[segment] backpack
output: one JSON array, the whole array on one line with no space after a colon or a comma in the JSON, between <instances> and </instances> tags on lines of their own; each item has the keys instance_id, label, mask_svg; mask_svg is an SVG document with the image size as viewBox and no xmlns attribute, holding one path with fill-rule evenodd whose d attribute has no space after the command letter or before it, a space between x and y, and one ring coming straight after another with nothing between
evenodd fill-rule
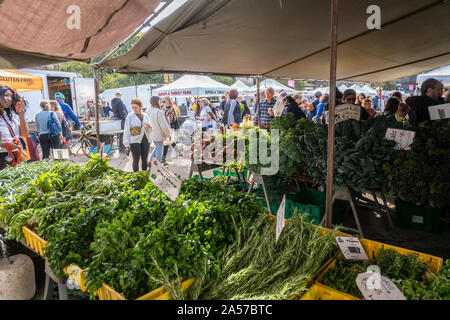
<instances>
[{"instance_id":1,"label":"backpack","mask_svg":"<svg viewBox=\"0 0 450 320\"><path fill-rule=\"evenodd\" d=\"M56 116L54 112L50 112L50 114L48 122L48 127L50 136L54 137L60 134L62 130L62 129Z\"/></svg>"},{"instance_id":2,"label":"backpack","mask_svg":"<svg viewBox=\"0 0 450 320\"><path fill-rule=\"evenodd\" d=\"M72 128L70 123L64 115L61 125L62 129L62 133L65 139L66 138L70 138L72 135Z\"/></svg>"}]
</instances>

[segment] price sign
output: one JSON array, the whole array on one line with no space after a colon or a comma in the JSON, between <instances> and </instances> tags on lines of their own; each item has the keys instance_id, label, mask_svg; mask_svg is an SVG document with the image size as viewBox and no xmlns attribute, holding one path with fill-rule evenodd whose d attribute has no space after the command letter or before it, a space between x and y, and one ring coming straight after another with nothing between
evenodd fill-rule
<instances>
[{"instance_id":1,"label":"price sign","mask_svg":"<svg viewBox=\"0 0 450 320\"><path fill-rule=\"evenodd\" d=\"M430 119L433 120L447 119L450 118L450 103L446 103L448 104L434 105L436 106L430 106L428 109L430 115Z\"/></svg>"},{"instance_id":2,"label":"price sign","mask_svg":"<svg viewBox=\"0 0 450 320\"><path fill-rule=\"evenodd\" d=\"M358 274L356 280L356 284L366 300L406 300L405 296L402 293L391 280L381 274L378 266L369 266L367 272Z\"/></svg>"},{"instance_id":3,"label":"price sign","mask_svg":"<svg viewBox=\"0 0 450 320\"><path fill-rule=\"evenodd\" d=\"M273 108L274 116L276 117L280 117L283 113L284 109L284 105L281 98L277 100Z\"/></svg>"},{"instance_id":4,"label":"price sign","mask_svg":"<svg viewBox=\"0 0 450 320\"><path fill-rule=\"evenodd\" d=\"M171 164L168 164L167 169L180 179L183 180L188 179L190 174L192 165L192 161L189 161L188 163L181 161L174 160Z\"/></svg>"},{"instance_id":5,"label":"price sign","mask_svg":"<svg viewBox=\"0 0 450 320\"><path fill-rule=\"evenodd\" d=\"M66 149L53 149L53 159L56 160L70 160L69 153L70 152Z\"/></svg>"},{"instance_id":6,"label":"price sign","mask_svg":"<svg viewBox=\"0 0 450 320\"><path fill-rule=\"evenodd\" d=\"M158 161L156 159L152 159L151 166L150 176L150 180L163 192L171 199L174 200L178 197L181 186L182 181L166 167Z\"/></svg>"},{"instance_id":7,"label":"price sign","mask_svg":"<svg viewBox=\"0 0 450 320\"><path fill-rule=\"evenodd\" d=\"M285 225L284 216L285 218L285 212L286 196L284 195L283 199L277 212L277 216L276 235L276 243Z\"/></svg>"},{"instance_id":8,"label":"price sign","mask_svg":"<svg viewBox=\"0 0 450 320\"><path fill-rule=\"evenodd\" d=\"M368 259L367 255L358 238L354 237L336 237L336 239L341 251L346 259L349 260L368 260Z\"/></svg>"},{"instance_id":9,"label":"price sign","mask_svg":"<svg viewBox=\"0 0 450 320\"><path fill-rule=\"evenodd\" d=\"M340 105L336 107L335 112L335 123L337 123L351 119L360 120L361 107L356 105L348 104L343 104L345 105Z\"/></svg>"},{"instance_id":10,"label":"price sign","mask_svg":"<svg viewBox=\"0 0 450 320\"><path fill-rule=\"evenodd\" d=\"M392 128L388 128L386 132L386 134L385 139L394 141L398 144L393 148L396 150L410 150L413 142L414 141L415 133L414 131L405 130Z\"/></svg>"}]
</instances>

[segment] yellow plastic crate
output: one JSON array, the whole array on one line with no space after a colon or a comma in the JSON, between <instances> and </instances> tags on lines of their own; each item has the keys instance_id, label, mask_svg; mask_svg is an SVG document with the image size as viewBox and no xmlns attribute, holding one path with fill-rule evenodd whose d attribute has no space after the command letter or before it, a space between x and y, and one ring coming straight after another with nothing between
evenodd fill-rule
<instances>
[{"instance_id":1,"label":"yellow plastic crate","mask_svg":"<svg viewBox=\"0 0 450 320\"><path fill-rule=\"evenodd\" d=\"M341 292L317 282L311 286L308 290L299 300L360 300L350 295Z\"/></svg>"},{"instance_id":2,"label":"yellow plastic crate","mask_svg":"<svg viewBox=\"0 0 450 320\"><path fill-rule=\"evenodd\" d=\"M22 230L25 236L25 240L28 246L33 250L43 257L44 257L45 248L49 243L50 242L46 241L37 235L36 233L24 226L23 225Z\"/></svg>"},{"instance_id":3,"label":"yellow plastic crate","mask_svg":"<svg viewBox=\"0 0 450 320\"><path fill-rule=\"evenodd\" d=\"M385 250L386 249L391 249L403 255L416 254L418 255L418 259L427 264L430 268L433 273L437 273L443 264L443 259L438 257L418 252L411 250L398 247L362 238L359 238L360 241L369 258L370 259L374 258L378 252L383 246ZM324 277L329 270L334 268L336 263L336 259L333 260L324 270L318 277L316 283L319 283L320 285L328 290L336 291L342 294L348 295L348 294L338 291L332 288L321 283L320 282ZM339 252L337 259L344 259L343 253ZM361 299L351 296L355 299L359 300Z\"/></svg>"},{"instance_id":4,"label":"yellow plastic crate","mask_svg":"<svg viewBox=\"0 0 450 320\"><path fill-rule=\"evenodd\" d=\"M81 291L84 292L88 291L86 287L86 284L84 270L77 266L72 264L65 268L64 267L64 271L68 276L71 279L79 286L80 286Z\"/></svg>"},{"instance_id":5,"label":"yellow plastic crate","mask_svg":"<svg viewBox=\"0 0 450 320\"><path fill-rule=\"evenodd\" d=\"M124 296L116 291L111 287L106 284L102 284L104 285L96 292L100 300L128 300ZM171 299L170 295L170 291L164 287L160 287L136 299L137 300L169 300ZM182 282L182 292L185 292L193 283L196 279L187 279Z\"/></svg>"}]
</instances>

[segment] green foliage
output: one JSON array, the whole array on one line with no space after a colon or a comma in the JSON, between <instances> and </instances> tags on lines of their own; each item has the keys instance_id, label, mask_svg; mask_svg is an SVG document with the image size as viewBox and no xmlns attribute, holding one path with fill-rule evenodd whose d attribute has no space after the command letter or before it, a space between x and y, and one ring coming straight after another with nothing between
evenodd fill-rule
<instances>
[{"instance_id":1,"label":"green foliage","mask_svg":"<svg viewBox=\"0 0 450 320\"><path fill-rule=\"evenodd\" d=\"M383 165L383 188L386 193L394 194L404 201L426 204L435 207L443 207L450 204L450 200L448 196L450 193L450 169L449 165L450 159L450 121L446 120L439 120L435 121L422 123L417 129L411 151L395 151L392 163Z\"/></svg>"}]
</instances>

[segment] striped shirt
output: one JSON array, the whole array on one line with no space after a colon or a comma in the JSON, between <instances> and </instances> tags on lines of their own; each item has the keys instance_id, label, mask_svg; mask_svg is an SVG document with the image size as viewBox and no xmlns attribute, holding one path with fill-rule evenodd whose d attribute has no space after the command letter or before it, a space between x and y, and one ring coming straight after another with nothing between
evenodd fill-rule
<instances>
[{"instance_id":1,"label":"striped shirt","mask_svg":"<svg viewBox=\"0 0 450 320\"><path fill-rule=\"evenodd\" d=\"M273 118L268 112L268 108L273 108L276 102L276 98L272 98L272 102L268 103L267 99L263 99L260 103L261 107L261 126L270 126L271 121ZM259 125L258 120L258 105L255 109L254 127Z\"/></svg>"}]
</instances>

